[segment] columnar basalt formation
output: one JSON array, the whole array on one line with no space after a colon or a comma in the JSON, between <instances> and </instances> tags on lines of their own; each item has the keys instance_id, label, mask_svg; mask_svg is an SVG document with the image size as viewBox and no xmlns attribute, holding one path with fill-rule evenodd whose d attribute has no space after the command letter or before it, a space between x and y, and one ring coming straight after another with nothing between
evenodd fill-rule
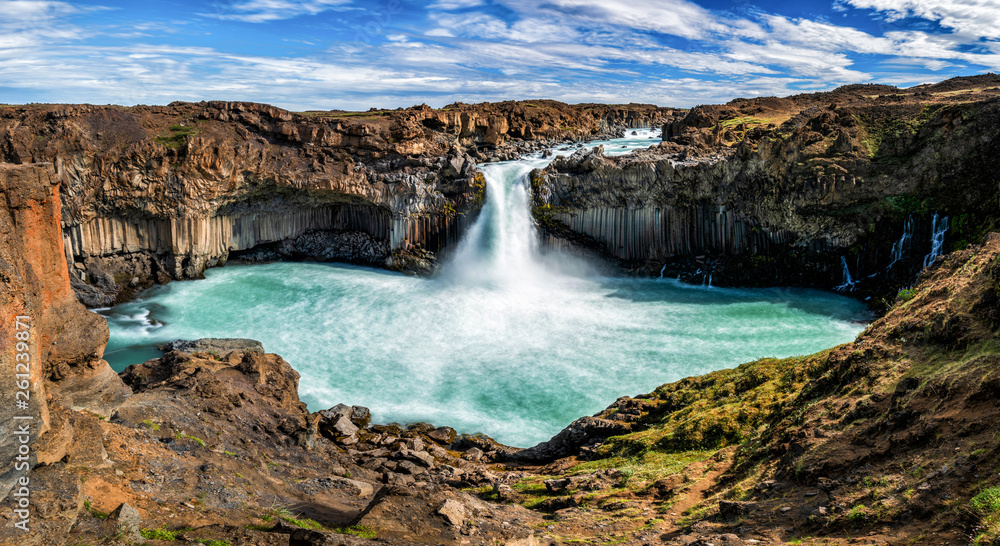
<instances>
[{"instance_id":1,"label":"columnar basalt formation","mask_svg":"<svg viewBox=\"0 0 1000 546\"><path fill-rule=\"evenodd\" d=\"M102 306L126 299L138 289L155 281L199 277L206 268L226 262L230 254L279 243L302 249L295 241L313 231L336 232L345 251L312 256L406 269L455 241L483 201L485 186L475 162L509 158L553 140L577 140L620 133L627 125L654 126L668 119L672 111L650 106L567 105L550 101L472 105L454 104L438 111L425 106L391 111L294 113L265 105L233 102L175 103L165 107L29 106L0 109L0 162L23 164L45 161L55 163L62 185L62 229L76 290L89 306Z\"/></svg>"},{"instance_id":2,"label":"columnar basalt formation","mask_svg":"<svg viewBox=\"0 0 1000 546\"><path fill-rule=\"evenodd\" d=\"M946 239L960 245L981 236L998 203L997 185L993 176L1000 153L1000 104L995 89L982 86L1000 84L1000 77L992 75L908 89L879 86L849 86L833 92L776 99L735 100L726 105L698 107L663 127L664 141L657 147L620 157L605 157L599 152L577 152L532 175L536 215L550 238L577 232L604 254L641 273L679 276L692 281L735 285L766 284L830 287L841 285L863 296L882 295L910 282L932 250L933 218L960 217L961 228L951 227ZM906 252L892 251L905 238Z\"/></svg>"}]
</instances>

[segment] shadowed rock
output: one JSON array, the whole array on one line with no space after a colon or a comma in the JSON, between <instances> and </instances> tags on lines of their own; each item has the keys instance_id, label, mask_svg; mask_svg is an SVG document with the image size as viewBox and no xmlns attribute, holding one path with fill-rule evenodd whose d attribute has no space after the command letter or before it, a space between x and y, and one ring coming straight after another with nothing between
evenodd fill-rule
<instances>
[{"instance_id":1,"label":"shadowed rock","mask_svg":"<svg viewBox=\"0 0 1000 546\"><path fill-rule=\"evenodd\" d=\"M630 430L624 423L588 416L576 420L551 439L532 447L510 454L509 458L514 461L535 462L547 462L560 458L578 454L581 447L601 441L611 436L622 434Z\"/></svg>"}]
</instances>

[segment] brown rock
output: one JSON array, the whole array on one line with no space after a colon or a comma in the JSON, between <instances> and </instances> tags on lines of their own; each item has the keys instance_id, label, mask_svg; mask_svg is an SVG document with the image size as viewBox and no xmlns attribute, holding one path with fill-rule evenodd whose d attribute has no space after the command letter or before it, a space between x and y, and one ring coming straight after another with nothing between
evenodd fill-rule
<instances>
[{"instance_id":1,"label":"brown rock","mask_svg":"<svg viewBox=\"0 0 1000 546\"><path fill-rule=\"evenodd\" d=\"M49 546L55 537L65 537L76 522L83 507L84 497L82 484L78 476L49 466L35 468L29 475L30 483L27 487L30 491L30 515L26 531L13 525L20 519L14 511L13 495L3 502L0 512L0 544L13 544L35 546Z\"/></svg>"},{"instance_id":2,"label":"brown rock","mask_svg":"<svg viewBox=\"0 0 1000 546\"><path fill-rule=\"evenodd\" d=\"M456 437L456 431L450 427L439 427L427 433L427 436L433 440L443 445L447 445L453 443Z\"/></svg>"},{"instance_id":3,"label":"brown rock","mask_svg":"<svg viewBox=\"0 0 1000 546\"><path fill-rule=\"evenodd\" d=\"M735 501L719 500L719 513L722 518L729 520L733 520L749 514L753 508L753 504L751 503Z\"/></svg>"},{"instance_id":4,"label":"brown rock","mask_svg":"<svg viewBox=\"0 0 1000 546\"><path fill-rule=\"evenodd\" d=\"M454 526L459 526L463 524L467 516L467 512L465 506L453 499L450 498L445 500L443 504L438 508L437 513L444 517L447 522Z\"/></svg>"},{"instance_id":5,"label":"brown rock","mask_svg":"<svg viewBox=\"0 0 1000 546\"><path fill-rule=\"evenodd\" d=\"M56 168L52 164L24 165L0 165L0 235L5 244L0 245L0 307L0 368L11 371L0 378L0 388L10 394L24 390L26 407L20 409L13 402L0 408L0 498L4 497L24 471L14 464L21 445L26 447L50 429L46 396L51 395L56 402L106 415L129 393L100 357L107 339L107 328L103 319L89 312L77 301L70 287L68 268L60 234L61 208ZM38 454L48 461L65 446L66 433L63 429L61 441L46 442ZM28 317L19 321L27 328L18 328L17 316ZM26 343L25 350L19 350L18 341ZM19 333L29 339L21 340L16 337Z\"/></svg>"}]
</instances>

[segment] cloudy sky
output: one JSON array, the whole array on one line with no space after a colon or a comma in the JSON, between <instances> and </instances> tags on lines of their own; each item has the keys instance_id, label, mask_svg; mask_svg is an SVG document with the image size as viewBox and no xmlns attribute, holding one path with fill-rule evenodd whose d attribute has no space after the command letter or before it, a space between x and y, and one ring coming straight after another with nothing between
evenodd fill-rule
<instances>
[{"instance_id":1,"label":"cloudy sky","mask_svg":"<svg viewBox=\"0 0 1000 546\"><path fill-rule=\"evenodd\" d=\"M411 106L422 102L437 107L456 101L550 98L571 102L646 102L669 106L688 106L747 97L825 90L847 83L879 82L905 86L1000 69L1000 0L802 0L794 2L765 0L361 0L83 1L0 0L0 103L69 102L144 104L220 99L265 102L296 110Z\"/></svg>"}]
</instances>

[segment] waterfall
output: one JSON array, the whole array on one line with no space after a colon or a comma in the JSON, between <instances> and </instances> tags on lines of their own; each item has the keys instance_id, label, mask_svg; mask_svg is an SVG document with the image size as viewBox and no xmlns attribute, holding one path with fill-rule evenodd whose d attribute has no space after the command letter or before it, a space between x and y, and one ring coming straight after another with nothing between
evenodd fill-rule
<instances>
[{"instance_id":1,"label":"waterfall","mask_svg":"<svg viewBox=\"0 0 1000 546\"><path fill-rule=\"evenodd\" d=\"M905 258L912 238L914 223L913 215L911 213L905 220L902 234L899 240L893 244L891 254L891 262L887 268L888 269L892 268L896 263Z\"/></svg>"},{"instance_id":2,"label":"waterfall","mask_svg":"<svg viewBox=\"0 0 1000 546\"><path fill-rule=\"evenodd\" d=\"M526 177L537 161L521 160L513 162L485 165L482 169L486 182L486 201L478 218L460 242L448 271L453 279L467 283L495 285L529 284L543 272L538 260L537 236L530 210L531 196Z\"/></svg>"},{"instance_id":3,"label":"waterfall","mask_svg":"<svg viewBox=\"0 0 1000 546\"><path fill-rule=\"evenodd\" d=\"M664 276L664 272L667 266L665 263L660 270L659 278L663 278Z\"/></svg>"},{"instance_id":4,"label":"waterfall","mask_svg":"<svg viewBox=\"0 0 1000 546\"><path fill-rule=\"evenodd\" d=\"M925 268L933 262L936 257L940 254L943 247L945 233L949 228L949 217L944 217L939 220L939 215L935 213L932 220L932 226L931 249L930 253L924 258L923 267Z\"/></svg>"},{"instance_id":5,"label":"waterfall","mask_svg":"<svg viewBox=\"0 0 1000 546\"><path fill-rule=\"evenodd\" d=\"M855 282L852 277L847 263L845 257L841 256L842 270L842 277L843 281L841 285L835 287L835 290L842 291L844 290L853 291L855 284Z\"/></svg>"}]
</instances>

